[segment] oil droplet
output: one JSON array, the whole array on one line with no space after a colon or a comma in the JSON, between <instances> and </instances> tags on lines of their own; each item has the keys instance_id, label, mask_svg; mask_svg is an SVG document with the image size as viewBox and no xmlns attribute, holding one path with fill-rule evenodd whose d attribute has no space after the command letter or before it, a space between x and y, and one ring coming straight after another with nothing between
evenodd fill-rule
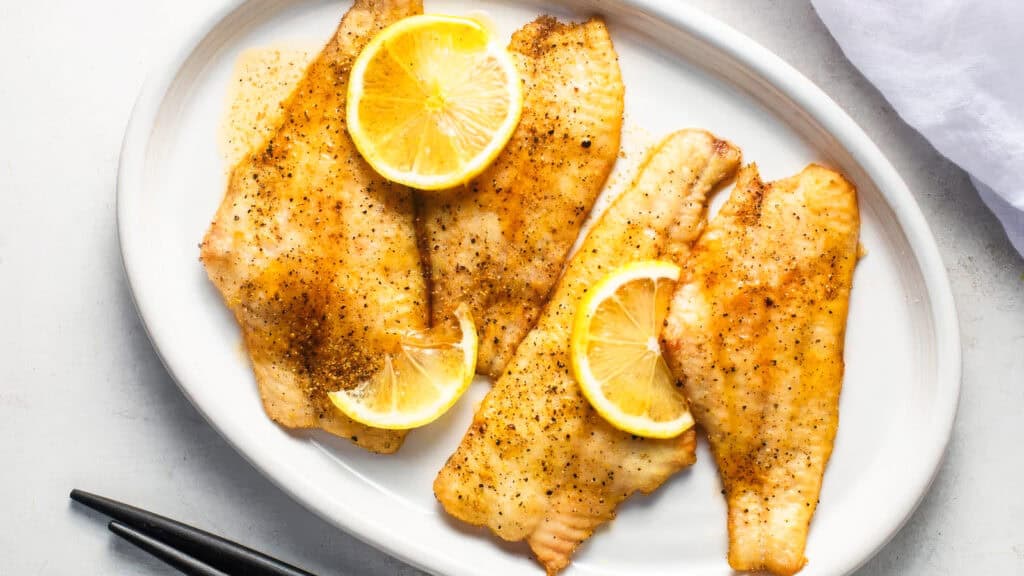
<instances>
[{"instance_id":1,"label":"oil droplet","mask_svg":"<svg viewBox=\"0 0 1024 576\"><path fill-rule=\"evenodd\" d=\"M868 255L868 250L862 242L858 242L857 251L857 258L858 262L864 258Z\"/></svg>"}]
</instances>

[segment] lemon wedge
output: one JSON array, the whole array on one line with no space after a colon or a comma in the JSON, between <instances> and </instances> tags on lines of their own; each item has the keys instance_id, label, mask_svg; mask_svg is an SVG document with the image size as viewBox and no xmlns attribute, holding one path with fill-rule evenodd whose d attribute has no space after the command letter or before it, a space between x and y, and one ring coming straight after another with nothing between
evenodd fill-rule
<instances>
[{"instance_id":1,"label":"lemon wedge","mask_svg":"<svg viewBox=\"0 0 1024 576\"><path fill-rule=\"evenodd\" d=\"M328 396L335 406L352 419L372 427L390 429L410 429L430 423L445 413L465 391L474 377L478 346L476 330L468 306L460 305L455 312L461 334L439 334L432 332L409 334L401 338L395 352L385 355L383 369L351 389L332 392Z\"/></svg>"},{"instance_id":2,"label":"lemon wedge","mask_svg":"<svg viewBox=\"0 0 1024 576\"><path fill-rule=\"evenodd\" d=\"M694 422L686 401L662 355L659 337L680 270L675 264L661 261L643 261L629 264L612 272L588 290L577 308L571 338L571 360L575 376L588 400L598 413L616 428L640 436L654 438L669 438L677 436L693 426Z\"/></svg>"},{"instance_id":3,"label":"lemon wedge","mask_svg":"<svg viewBox=\"0 0 1024 576\"><path fill-rule=\"evenodd\" d=\"M350 77L346 111L349 134L361 154L374 169L390 180L423 190L438 190L463 184L478 174L492 162L509 140L520 118L522 103L520 80L511 56L496 40L486 26L473 19L439 15L420 15L403 19L384 29L368 43L355 62Z\"/></svg>"}]
</instances>

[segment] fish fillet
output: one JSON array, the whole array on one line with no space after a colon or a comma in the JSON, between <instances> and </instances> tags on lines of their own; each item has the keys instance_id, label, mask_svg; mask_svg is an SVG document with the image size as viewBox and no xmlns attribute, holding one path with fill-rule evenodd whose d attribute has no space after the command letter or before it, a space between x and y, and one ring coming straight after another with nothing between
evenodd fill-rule
<instances>
[{"instance_id":1,"label":"fish fillet","mask_svg":"<svg viewBox=\"0 0 1024 576\"><path fill-rule=\"evenodd\" d=\"M859 217L855 188L838 173L812 164L796 176L766 184L760 180L756 166L745 166L728 201L703 234L684 268L663 334L670 365L683 382L696 419L708 435L718 465L728 503L729 563L736 570L767 570L780 575L791 575L803 568L807 534L838 425L838 404L843 373L843 342L852 277L858 254Z\"/></svg>"},{"instance_id":2,"label":"fish fillet","mask_svg":"<svg viewBox=\"0 0 1024 576\"><path fill-rule=\"evenodd\" d=\"M479 332L478 372L497 377L535 321L593 204L611 170L619 150L623 110L623 87L617 57L605 24L597 18L581 24L563 24L548 16L537 19L514 34L509 47L523 82L524 100L522 118L510 141L492 165L465 187L421 196L421 233L432 279L432 317L435 324L454 323L452 313L462 301L470 304Z\"/></svg>"},{"instance_id":3,"label":"fish fillet","mask_svg":"<svg viewBox=\"0 0 1024 576\"><path fill-rule=\"evenodd\" d=\"M349 419L332 406L325 393L354 385L380 369L384 351L394 344L395 332L426 329L429 321L428 294L417 243L413 199L409 190L389 183L373 171L358 154L346 131L345 102L349 70L360 50L378 30L402 18L423 11L419 0L357 0L284 105L283 121L261 149L255 150L232 170L226 194L201 246L201 259L210 278L239 323L267 415L284 426L299 428L320 427L375 452L394 452L401 444L403 433L370 428Z\"/></svg>"},{"instance_id":4,"label":"fish fillet","mask_svg":"<svg viewBox=\"0 0 1024 576\"><path fill-rule=\"evenodd\" d=\"M577 304L588 288L618 266L637 260L660 258L683 262L703 227L708 193L734 173L740 158L739 150L703 131L687 130L670 135L650 154L631 187L618 198L594 226L569 265L535 327L522 342L506 370L484 400L461 444L433 483L436 496L450 514L469 523L487 526L503 540L526 540L550 575L565 567L574 549L600 524L612 519L617 505L635 491L651 492L676 471L694 462L695 433L691 430L672 440L641 439L611 427L590 406L570 372L569 345L571 326Z\"/></svg>"}]
</instances>

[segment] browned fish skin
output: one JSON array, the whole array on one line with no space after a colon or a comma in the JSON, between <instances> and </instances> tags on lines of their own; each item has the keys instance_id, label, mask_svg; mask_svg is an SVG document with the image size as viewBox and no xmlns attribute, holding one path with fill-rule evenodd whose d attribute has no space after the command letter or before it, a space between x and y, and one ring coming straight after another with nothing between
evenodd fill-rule
<instances>
[{"instance_id":1,"label":"browned fish skin","mask_svg":"<svg viewBox=\"0 0 1024 576\"><path fill-rule=\"evenodd\" d=\"M838 404L843 372L843 342L853 270L858 256L859 216L855 188L838 173L813 164L794 177L766 184L760 180L756 166L745 167L731 196L696 245L684 269L663 335L671 366L682 379L696 419L708 435L719 468L729 506L729 564L736 570L768 570L777 575L793 575L803 567L807 534L838 425Z\"/></svg>"},{"instance_id":2,"label":"browned fish skin","mask_svg":"<svg viewBox=\"0 0 1024 576\"><path fill-rule=\"evenodd\" d=\"M521 121L505 149L488 169L464 187L444 192L421 194L421 241L432 273L432 317L435 324L453 322L452 313L463 300L470 303L479 333L478 372L497 377L535 321L593 204L611 170L619 150L624 90L614 47L603 21L594 18L583 24L561 24L551 17L540 17L514 34L509 48L524 84L524 103Z\"/></svg>"},{"instance_id":3,"label":"browned fish skin","mask_svg":"<svg viewBox=\"0 0 1024 576\"><path fill-rule=\"evenodd\" d=\"M383 352L393 345L396 331L425 329L428 324L428 295L416 241L412 192L383 180L358 154L345 129L345 101L349 71L357 54L376 32L399 19L423 12L420 0L357 0L284 105L284 121L262 149L253 152L233 169L225 196L201 246L201 261L240 325L267 415L286 427L320 427L378 453L398 450L403 432L373 429L348 419L330 404L325 392L353 385L379 369Z\"/></svg>"},{"instance_id":4,"label":"browned fish skin","mask_svg":"<svg viewBox=\"0 0 1024 576\"><path fill-rule=\"evenodd\" d=\"M577 305L587 289L613 269L628 262L660 257L683 262L703 226L708 193L733 174L739 164L739 150L703 131L691 130L671 134L650 155L630 189L621 195L595 224L558 283L537 324L525 338L503 374L483 402L457 451L452 455L433 483L436 496L450 514L471 524L487 526L505 540L526 540L550 575L566 567L574 550L597 526L613 518L616 507L634 491L651 492L676 471L694 462L695 435L692 430L670 440L641 439L613 428L591 408L570 372L569 346L571 326Z\"/></svg>"}]
</instances>

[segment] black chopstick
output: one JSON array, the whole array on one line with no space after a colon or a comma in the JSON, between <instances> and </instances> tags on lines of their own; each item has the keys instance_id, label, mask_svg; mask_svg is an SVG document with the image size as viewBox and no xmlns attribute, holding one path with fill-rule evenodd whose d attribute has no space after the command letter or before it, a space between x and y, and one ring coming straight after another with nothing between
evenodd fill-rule
<instances>
[{"instance_id":1,"label":"black chopstick","mask_svg":"<svg viewBox=\"0 0 1024 576\"><path fill-rule=\"evenodd\" d=\"M189 574L221 574L232 575L241 574L256 576L315 576L310 573L254 550L218 536L162 516L104 497L75 489L70 494L71 499L113 518L119 522L110 524L110 530L129 540L163 560L168 561L148 547L141 544L133 536L138 534L146 538L146 543L153 541L179 553L184 557L190 557L214 572L185 572ZM132 536L126 536L129 532L119 527L124 526L130 530ZM179 566L172 564L184 572Z\"/></svg>"},{"instance_id":2,"label":"black chopstick","mask_svg":"<svg viewBox=\"0 0 1024 576\"><path fill-rule=\"evenodd\" d=\"M114 520L109 522L108 527L110 531L187 575L192 576L231 576L217 569L131 527Z\"/></svg>"}]
</instances>

